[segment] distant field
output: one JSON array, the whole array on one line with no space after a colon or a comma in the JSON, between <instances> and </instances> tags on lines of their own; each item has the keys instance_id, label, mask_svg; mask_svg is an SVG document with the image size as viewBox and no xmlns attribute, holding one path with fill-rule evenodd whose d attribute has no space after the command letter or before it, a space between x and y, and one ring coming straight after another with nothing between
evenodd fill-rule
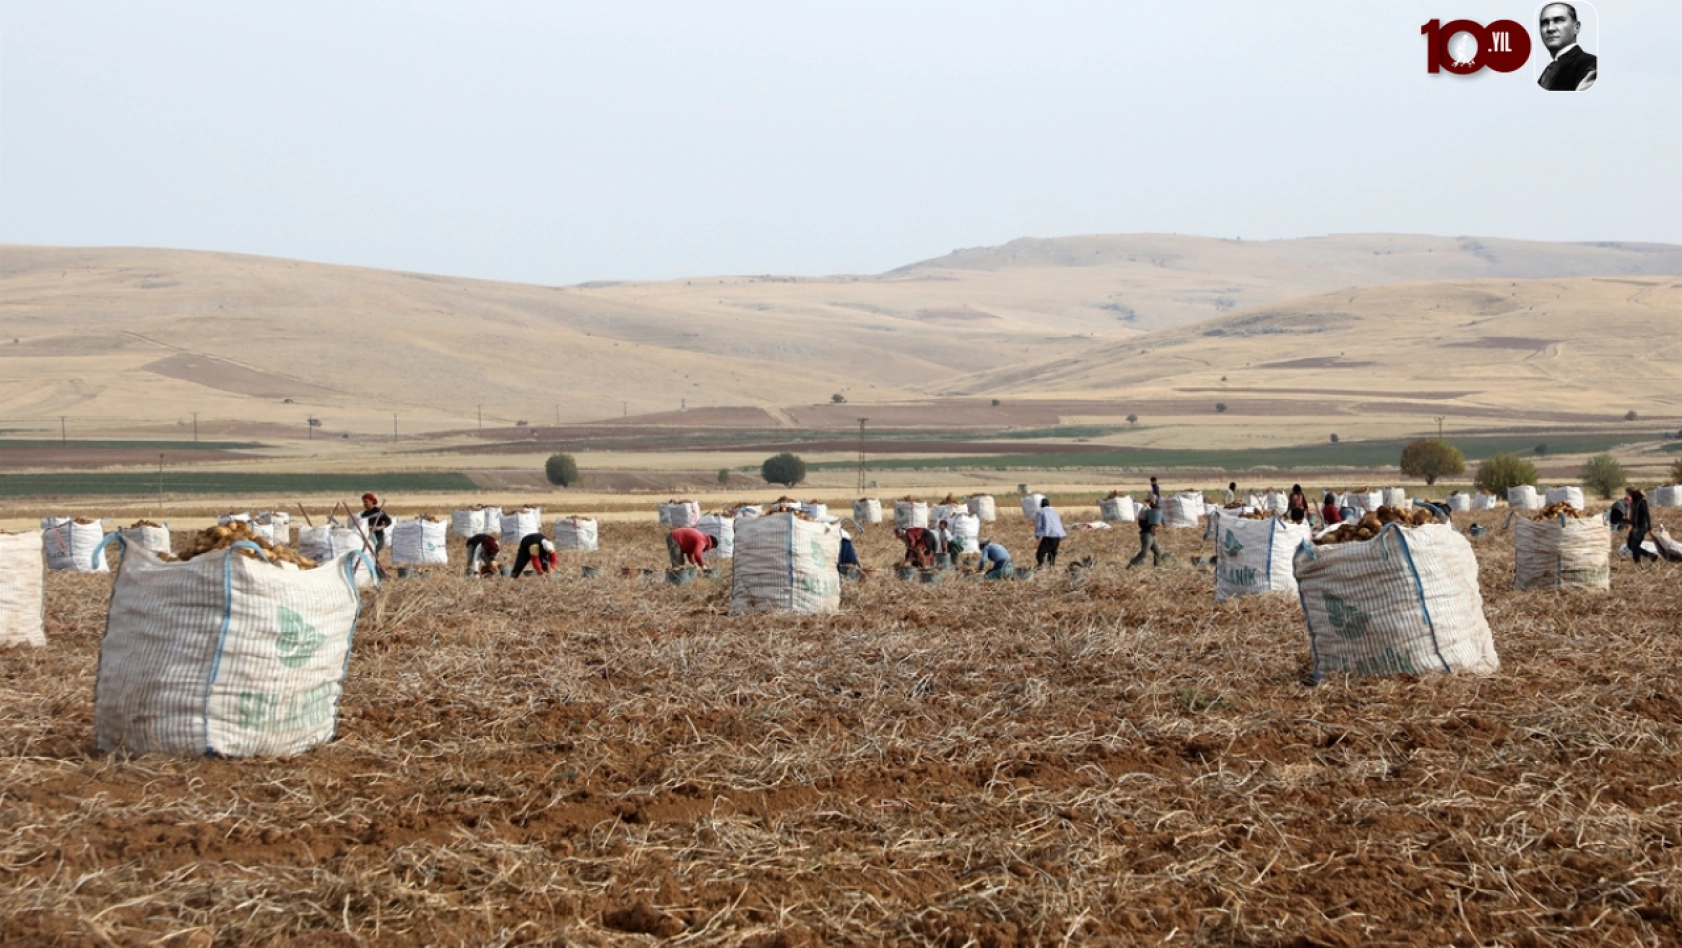
<instances>
[{"instance_id":1,"label":"distant field","mask_svg":"<svg viewBox=\"0 0 1682 948\"><path fill-rule=\"evenodd\" d=\"M1228 450L1191 450L1128 448L1115 450L931 459L870 459L870 468L888 470L920 470L934 468L1107 468L1112 467L1162 469L1189 468L1240 471L1260 469L1375 468L1395 467L1407 440L1400 439L1276 448ZM1544 455L1596 453L1632 440L1628 435L1562 435L1558 437L1518 435L1448 439L1473 462L1505 451L1537 458L1536 447L1545 446ZM856 462L826 462L808 465L815 469L856 467Z\"/></svg>"},{"instance_id":2,"label":"distant field","mask_svg":"<svg viewBox=\"0 0 1682 948\"><path fill-rule=\"evenodd\" d=\"M161 492L172 496L191 495L263 493L267 492L295 494L361 492L473 491L478 488L470 478L458 472L348 473L319 474L220 472L171 472L163 479ZM158 495L161 486L156 474L124 472L120 473L84 473L0 475L0 498L76 496Z\"/></svg>"},{"instance_id":3,"label":"distant field","mask_svg":"<svg viewBox=\"0 0 1682 948\"><path fill-rule=\"evenodd\" d=\"M0 439L0 450L13 449L54 449L61 448L80 449L178 451L187 450L237 450L261 448L265 445L253 442L208 441L111 440L57 439Z\"/></svg>"}]
</instances>

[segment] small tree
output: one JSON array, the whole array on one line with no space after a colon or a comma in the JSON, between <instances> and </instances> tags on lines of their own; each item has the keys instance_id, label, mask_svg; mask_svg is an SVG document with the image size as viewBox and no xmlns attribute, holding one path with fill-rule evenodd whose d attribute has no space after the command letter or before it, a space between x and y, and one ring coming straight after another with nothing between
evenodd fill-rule
<instances>
[{"instance_id":1,"label":"small tree","mask_svg":"<svg viewBox=\"0 0 1682 948\"><path fill-rule=\"evenodd\" d=\"M731 473L729 468L720 468L717 474L717 482L721 485L728 485Z\"/></svg>"},{"instance_id":2,"label":"small tree","mask_svg":"<svg viewBox=\"0 0 1682 948\"><path fill-rule=\"evenodd\" d=\"M832 404L842 404L846 402L845 396L841 393L834 393L831 397Z\"/></svg>"},{"instance_id":3,"label":"small tree","mask_svg":"<svg viewBox=\"0 0 1682 948\"><path fill-rule=\"evenodd\" d=\"M1678 458L1669 469L1669 478L1672 483L1682 483L1682 458Z\"/></svg>"},{"instance_id":4,"label":"small tree","mask_svg":"<svg viewBox=\"0 0 1682 948\"><path fill-rule=\"evenodd\" d=\"M1132 424L1136 424L1138 421L1138 415L1134 414L1130 414L1126 416L1126 421Z\"/></svg>"},{"instance_id":5,"label":"small tree","mask_svg":"<svg viewBox=\"0 0 1682 948\"><path fill-rule=\"evenodd\" d=\"M1510 453L1501 453L1488 458L1479 465L1474 478L1474 487L1503 497L1511 488L1526 484L1534 486L1538 483L1538 474L1533 464Z\"/></svg>"},{"instance_id":6,"label":"small tree","mask_svg":"<svg viewBox=\"0 0 1682 948\"><path fill-rule=\"evenodd\" d=\"M1339 443L1340 439L1338 434L1334 433L1330 433L1330 443L1335 444Z\"/></svg>"},{"instance_id":7,"label":"small tree","mask_svg":"<svg viewBox=\"0 0 1682 948\"><path fill-rule=\"evenodd\" d=\"M806 464L798 455L785 452L766 459L762 465L762 477L767 483L778 484L791 487L802 482L806 475Z\"/></svg>"},{"instance_id":8,"label":"small tree","mask_svg":"<svg viewBox=\"0 0 1682 948\"><path fill-rule=\"evenodd\" d=\"M1546 443L1542 443L1535 446L1534 453L1539 456L1545 456L1548 452L1548 447Z\"/></svg>"},{"instance_id":9,"label":"small tree","mask_svg":"<svg viewBox=\"0 0 1682 948\"><path fill-rule=\"evenodd\" d=\"M1591 458L1585 463L1580 473L1580 478L1584 486L1592 490L1602 499L1610 499L1615 491L1625 486L1628 481L1626 474L1620 462L1609 453L1602 453Z\"/></svg>"},{"instance_id":10,"label":"small tree","mask_svg":"<svg viewBox=\"0 0 1682 948\"><path fill-rule=\"evenodd\" d=\"M1460 475L1465 469L1465 459L1461 451L1443 441L1435 439L1420 439L1412 442L1403 449L1400 461L1400 469L1406 475L1425 478L1427 485L1433 485L1439 477Z\"/></svg>"},{"instance_id":11,"label":"small tree","mask_svg":"<svg viewBox=\"0 0 1682 948\"><path fill-rule=\"evenodd\" d=\"M1634 409L1630 410L1623 416L1625 421L1634 421L1638 419L1638 414Z\"/></svg>"},{"instance_id":12,"label":"small tree","mask_svg":"<svg viewBox=\"0 0 1682 948\"><path fill-rule=\"evenodd\" d=\"M580 476L575 459L570 454L558 453L549 456L545 463L545 471L546 479L552 484L564 487L569 487L579 482Z\"/></svg>"},{"instance_id":13,"label":"small tree","mask_svg":"<svg viewBox=\"0 0 1682 948\"><path fill-rule=\"evenodd\" d=\"M991 399L991 404L993 407L997 407L1001 405L1000 399L996 398Z\"/></svg>"},{"instance_id":14,"label":"small tree","mask_svg":"<svg viewBox=\"0 0 1682 948\"><path fill-rule=\"evenodd\" d=\"M1215 403L1215 410L1219 413L1225 413L1228 409L1227 403L1222 402Z\"/></svg>"}]
</instances>

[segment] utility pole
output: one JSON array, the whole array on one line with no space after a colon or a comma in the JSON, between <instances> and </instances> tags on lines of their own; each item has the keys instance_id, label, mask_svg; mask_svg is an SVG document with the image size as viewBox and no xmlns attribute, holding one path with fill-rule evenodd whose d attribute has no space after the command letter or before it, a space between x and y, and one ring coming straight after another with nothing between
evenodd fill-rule
<instances>
[{"instance_id":1,"label":"utility pole","mask_svg":"<svg viewBox=\"0 0 1682 948\"><path fill-rule=\"evenodd\" d=\"M857 488L861 496L865 490L867 481L865 439L867 417L859 417L858 422L859 428Z\"/></svg>"},{"instance_id":2,"label":"utility pole","mask_svg":"<svg viewBox=\"0 0 1682 948\"><path fill-rule=\"evenodd\" d=\"M164 493L164 453L160 453L158 469L159 475L158 498L159 512L162 512Z\"/></svg>"},{"instance_id":3,"label":"utility pole","mask_svg":"<svg viewBox=\"0 0 1682 948\"><path fill-rule=\"evenodd\" d=\"M398 413L394 412L393 415L393 432L394 440L398 435Z\"/></svg>"},{"instance_id":4,"label":"utility pole","mask_svg":"<svg viewBox=\"0 0 1682 948\"><path fill-rule=\"evenodd\" d=\"M1438 427L1438 440L1441 441L1443 437L1443 424L1445 417L1440 415L1434 418Z\"/></svg>"},{"instance_id":5,"label":"utility pole","mask_svg":"<svg viewBox=\"0 0 1682 948\"><path fill-rule=\"evenodd\" d=\"M199 411L193 411L192 413L193 419L193 438L194 442L199 442L198 423Z\"/></svg>"},{"instance_id":6,"label":"utility pole","mask_svg":"<svg viewBox=\"0 0 1682 948\"><path fill-rule=\"evenodd\" d=\"M67 433L66 422L67 416L63 415L60 415L61 425L61 446L67 446Z\"/></svg>"}]
</instances>

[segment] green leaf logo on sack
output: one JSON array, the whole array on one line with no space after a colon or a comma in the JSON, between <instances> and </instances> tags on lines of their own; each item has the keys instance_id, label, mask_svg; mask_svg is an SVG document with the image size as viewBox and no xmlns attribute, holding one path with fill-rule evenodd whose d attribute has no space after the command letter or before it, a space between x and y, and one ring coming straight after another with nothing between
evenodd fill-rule
<instances>
[{"instance_id":1,"label":"green leaf logo on sack","mask_svg":"<svg viewBox=\"0 0 1682 948\"><path fill-rule=\"evenodd\" d=\"M1323 593L1323 601L1334 630L1339 636L1347 640L1355 640L1363 638L1367 634L1370 615L1357 607L1350 605L1344 600L1330 593Z\"/></svg>"},{"instance_id":2,"label":"green leaf logo on sack","mask_svg":"<svg viewBox=\"0 0 1682 948\"><path fill-rule=\"evenodd\" d=\"M1224 551L1228 557L1234 557L1243 551L1244 547L1236 538L1233 532L1229 528L1226 532L1224 544Z\"/></svg>"},{"instance_id":3,"label":"green leaf logo on sack","mask_svg":"<svg viewBox=\"0 0 1682 948\"><path fill-rule=\"evenodd\" d=\"M295 611L283 606L278 608L277 615L280 632L275 644L282 664L289 668L296 668L306 663L327 639L310 625Z\"/></svg>"}]
</instances>

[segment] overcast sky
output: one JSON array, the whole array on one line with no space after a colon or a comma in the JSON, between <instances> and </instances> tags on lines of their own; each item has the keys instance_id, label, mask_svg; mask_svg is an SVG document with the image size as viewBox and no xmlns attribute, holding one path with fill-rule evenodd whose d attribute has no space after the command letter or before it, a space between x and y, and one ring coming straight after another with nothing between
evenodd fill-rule
<instances>
[{"instance_id":1,"label":"overcast sky","mask_svg":"<svg viewBox=\"0 0 1682 948\"><path fill-rule=\"evenodd\" d=\"M0 0L0 243L188 247L542 283L729 273L872 273L952 250L1030 236L1158 231L1258 238L1383 231L1544 239L1682 241L1682 2L1606 0L1583 9L1586 46L1603 57L1601 82L1586 94L1542 93L1534 79L1547 58L1534 25L1539 4L1451 0L1272 2L837 2L317 2ZM1421 24L1428 19L1520 20L1536 41L1529 65L1517 73L1428 76Z\"/></svg>"}]
</instances>

